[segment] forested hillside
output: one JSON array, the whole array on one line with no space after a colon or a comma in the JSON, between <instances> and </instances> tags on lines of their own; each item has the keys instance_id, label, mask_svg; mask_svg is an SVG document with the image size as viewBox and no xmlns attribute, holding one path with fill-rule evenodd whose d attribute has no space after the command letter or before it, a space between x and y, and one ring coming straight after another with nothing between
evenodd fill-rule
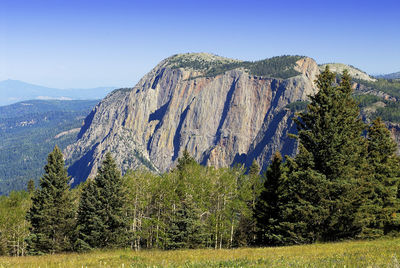
<instances>
[{"instance_id":1,"label":"forested hillside","mask_svg":"<svg viewBox=\"0 0 400 268\"><path fill-rule=\"evenodd\" d=\"M41 176L48 152L51 151L55 144L63 148L74 141L85 117L98 102L97 100L85 101L64 101L52 100L50 101L38 100L26 101L6 106L0 106L0 195L7 194L12 190L26 189L27 181L32 178L36 183Z\"/></svg>"}]
</instances>

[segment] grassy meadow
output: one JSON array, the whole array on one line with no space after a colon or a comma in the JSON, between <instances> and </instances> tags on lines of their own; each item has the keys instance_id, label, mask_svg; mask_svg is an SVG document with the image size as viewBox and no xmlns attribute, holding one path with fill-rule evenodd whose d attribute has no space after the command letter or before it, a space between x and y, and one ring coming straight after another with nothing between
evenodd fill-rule
<instances>
[{"instance_id":1,"label":"grassy meadow","mask_svg":"<svg viewBox=\"0 0 400 268\"><path fill-rule=\"evenodd\" d=\"M400 239L387 238L371 241L355 241L284 247L266 248L248 248L213 250L209 249L164 251L152 250L135 251L122 249L122 250L95 251L83 254L74 253L68 254L60 254L41 256L15 257L0 257L0 267L84 267L400 267Z\"/></svg>"}]
</instances>

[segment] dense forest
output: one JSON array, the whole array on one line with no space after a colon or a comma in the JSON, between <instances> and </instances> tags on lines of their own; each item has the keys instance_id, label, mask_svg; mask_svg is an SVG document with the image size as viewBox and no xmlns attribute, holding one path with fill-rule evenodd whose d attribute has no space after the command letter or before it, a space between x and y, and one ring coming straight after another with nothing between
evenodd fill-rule
<instances>
[{"instance_id":1,"label":"dense forest","mask_svg":"<svg viewBox=\"0 0 400 268\"><path fill-rule=\"evenodd\" d=\"M371 82L363 80L352 79L355 81L355 82L369 89L373 89L379 91L381 91L390 95L397 98L400 98L400 81L393 79L384 79L380 78L375 81Z\"/></svg>"},{"instance_id":2,"label":"dense forest","mask_svg":"<svg viewBox=\"0 0 400 268\"><path fill-rule=\"evenodd\" d=\"M400 123L400 102L385 99L385 98L374 95L368 94L358 94L352 96L357 103L361 110L361 113L363 120L369 122L379 118L386 122L396 123ZM304 111L309 103L308 101L297 101L286 105L285 108L290 110L293 112Z\"/></svg>"},{"instance_id":3,"label":"dense forest","mask_svg":"<svg viewBox=\"0 0 400 268\"><path fill-rule=\"evenodd\" d=\"M226 62L222 61L218 62L210 62L199 59L191 59L191 60L179 58L172 58L170 61L174 69L175 68L190 68L203 71L205 77L214 77L216 76L237 68L243 68L248 70L252 75L285 79L301 74L294 69L297 60L303 58L300 56L286 56L279 56L270 58L263 60L251 62L249 61L238 61Z\"/></svg>"},{"instance_id":4,"label":"dense forest","mask_svg":"<svg viewBox=\"0 0 400 268\"><path fill-rule=\"evenodd\" d=\"M65 132L64 135L57 135L63 132L73 129L80 128L85 117L98 102L97 100L89 101L83 101L37 100L33 100L0 107L0 137L1 141L0 148L0 195L8 194L13 190L24 189L29 179L34 179L36 183L42 174L48 152L57 144L63 149L74 141L77 133L69 133Z\"/></svg>"},{"instance_id":5,"label":"dense forest","mask_svg":"<svg viewBox=\"0 0 400 268\"><path fill-rule=\"evenodd\" d=\"M133 249L228 248L244 246L271 246L300 244L347 239L372 239L387 235L397 235L400 229L400 197L399 193L400 159L395 153L396 146L380 117L367 124L362 121L358 104L352 96L351 80L347 72L343 73L340 82L336 83L335 75L327 68L318 78L316 82L320 90L303 109L303 104L294 105L302 108L296 119L298 131L296 138L299 144L299 153L294 157L284 157L276 152L267 171L262 176L256 162L246 171L242 166L219 168L201 166L185 151L179 159L175 168L163 174L156 174L139 170L130 172L122 176L110 153L106 154L95 178L89 179L71 191L68 184L69 179L61 151L57 146L48 156L43 175L37 188L30 181L28 191L13 192L0 198L0 253L11 255L42 254L69 251L86 251L98 248L112 248L129 247ZM370 101L365 98L358 103Z\"/></svg>"}]
</instances>

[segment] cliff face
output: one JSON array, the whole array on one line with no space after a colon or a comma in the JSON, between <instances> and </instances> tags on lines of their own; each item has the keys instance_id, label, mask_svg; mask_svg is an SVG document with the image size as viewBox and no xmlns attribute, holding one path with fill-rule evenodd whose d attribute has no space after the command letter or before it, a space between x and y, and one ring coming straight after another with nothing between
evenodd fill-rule
<instances>
[{"instance_id":1,"label":"cliff face","mask_svg":"<svg viewBox=\"0 0 400 268\"><path fill-rule=\"evenodd\" d=\"M386 125L390 132L391 132L391 136L393 140L397 143L397 154L400 155L400 124L396 123L387 122Z\"/></svg>"},{"instance_id":2,"label":"cliff face","mask_svg":"<svg viewBox=\"0 0 400 268\"><path fill-rule=\"evenodd\" d=\"M110 150L123 171L142 167L156 171L163 172L174 166L177 159L185 148L202 164L217 166L229 166L239 162L249 165L255 158L264 169L273 153L278 150L285 154L293 154L296 147L293 140L287 138L287 134L295 132L295 126L291 119L293 114L285 106L293 102L306 99L317 91L313 81L319 73L318 65L312 59L304 57L296 60L293 68L299 75L284 79L253 75L236 61L205 54L189 54L172 57L163 61L141 79L134 88L116 90L99 103L86 119L79 133L77 142L69 146L64 152L75 184L94 176L105 152ZM237 68L230 69L214 76L207 76L202 68L181 67L171 64L178 58L211 66L215 63L238 64Z\"/></svg>"}]
</instances>

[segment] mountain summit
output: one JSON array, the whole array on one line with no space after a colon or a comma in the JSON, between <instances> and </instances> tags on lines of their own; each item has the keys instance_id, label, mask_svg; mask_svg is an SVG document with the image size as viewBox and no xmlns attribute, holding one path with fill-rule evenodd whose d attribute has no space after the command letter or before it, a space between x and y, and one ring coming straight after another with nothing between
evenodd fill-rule
<instances>
[{"instance_id":1,"label":"mountain summit","mask_svg":"<svg viewBox=\"0 0 400 268\"><path fill-rule=\"evenodd\" d=\"M317 92L313 82L319 72L318 66L313 59L299 56L283 56L252 62L235 60L204 53L193 53L176 55L165 59L139 81L135 87L116 90L111 93L97 105L86 119L76 142L65 150L67 161L70 165L69 171L76 184L94 175L106 151L111 151L124 172L129 169L144 168L160 172L173 168L185 148L198 161L206 165L229 166L238 163L249 165L255 159L265 168L272 154L278 150L285 154L293 154L296 147L293 139L287 139L287 134L295 131L295 126L291 119L293 112L286 107L293 102L307 100L307 96Z\"/></svg>"}]
</instances>

